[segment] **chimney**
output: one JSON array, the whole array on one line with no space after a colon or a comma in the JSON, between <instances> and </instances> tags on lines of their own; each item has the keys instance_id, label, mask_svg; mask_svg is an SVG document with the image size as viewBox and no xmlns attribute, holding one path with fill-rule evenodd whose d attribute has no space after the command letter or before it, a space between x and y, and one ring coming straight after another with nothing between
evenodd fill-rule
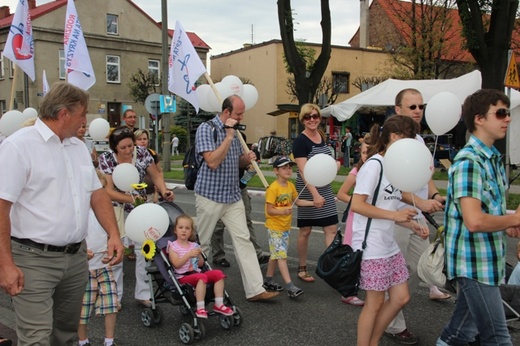
<instances>
[{"instance_id":1,"label":"chimney","mask_svg":"<svg viewBox=\"0 0 520 346\"><path fill-rule=\"evenodd\" d=\"M369 0L360 0L360 42L359 44L360 48L367 48L367 47L369 43Z\"/></svg>"},{"instance_id":2,"label":"chimney","mask_svg":"<svg viewBox=\"0 0 520 346\"><path fill-rule=\"evenodd\" d=\"M0 9L0 19L3 19L9 16L10 16L10 10L9 6L1 6Z\"/></svg>"},{"instance_id":3,"label":"chimney","mask_svg":"<svg viewBox=\"0 0 520 346\"><path fill-rule=\"evenodd\" d=\"M29 11L30 10L36 8L36 0L28 0Z\"/></svg>"}]
</instances>

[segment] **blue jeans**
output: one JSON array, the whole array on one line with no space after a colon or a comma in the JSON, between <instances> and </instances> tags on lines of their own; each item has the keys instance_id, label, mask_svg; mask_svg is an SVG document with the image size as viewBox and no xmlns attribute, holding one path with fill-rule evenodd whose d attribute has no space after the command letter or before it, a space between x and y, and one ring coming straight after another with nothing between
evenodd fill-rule
<instances>
[{"instance_id":1,"label":"blue jeans","mask_svg":"<svg viewBox=\"0 0 520 346\"><path fill-rule=\"evenodd\" d=\"M507 327L504 309L502 301L499 287L483 284L471 279L465 278L456 278L459 287L456 304L451 319L442 332L437 342L436 346L443 346L450 345L454 346L465 345L470 342L474 341L476 336L479 335L480 341L480 345L507 345L512 346L512 342Z\"/></svg>"},{"instance_id":2,"label":"blue jeans","mask_svg":"<svg viewBox=\"0 0 520 346\"><path fill-rule=\"evenodd\" d=\"M345 146L344 159L343 166L345 167L349 167L350 165L350 146Z\"/></svg>"}]
</instances>

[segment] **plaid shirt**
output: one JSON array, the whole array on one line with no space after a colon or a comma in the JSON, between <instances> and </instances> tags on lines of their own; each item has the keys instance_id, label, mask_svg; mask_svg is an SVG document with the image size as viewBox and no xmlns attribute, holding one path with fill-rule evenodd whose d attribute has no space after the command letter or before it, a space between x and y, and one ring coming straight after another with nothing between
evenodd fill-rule
<instances>
[{"instance_id":1,"label":"plaid shirt","mask_svg":"<svg viewBox=\"0 0 520 346\"><path fill-rule=\"evenodd\" d=\"M491 215L505 215L506 211L505 191L507 187L507 180L504 167L500 159L500 154L495 147L489 148L475 136L471 136L467 144L457 155L454 164L450 167L445 217L445 239L446 261L448 278L463 277L473 279L481 283L491 285L499 285L504 282L505 272L505 266L506 242L504 241L505 233L501 231L489 233L470 233L464 224L460 203L461 197L472 197L481 201L482 212Z\"/></svg>"},{"instance_id":2,"label":"plaid shirt","mask_svg":"<svg viewBox=\"0 0 520 346\"><path fill-rule=\"evenodd\" d=\"M196 193L217 203L233 203L241 200L241 195L239 185L239 159L243 152L239 140L235 135L230 148L225 158L216 170L211 170L203 160L200 168L198 172L195 188ZM222 143L227 135L224 126L218 115L210 121L214 123L214 129L208 123L203 123L197 128L195 141L196 145L196 152L201 155L204 152L210 152L216 150ZM217 140L215 144L213 131L217 131Z\"/></svg>"}]
</instances>

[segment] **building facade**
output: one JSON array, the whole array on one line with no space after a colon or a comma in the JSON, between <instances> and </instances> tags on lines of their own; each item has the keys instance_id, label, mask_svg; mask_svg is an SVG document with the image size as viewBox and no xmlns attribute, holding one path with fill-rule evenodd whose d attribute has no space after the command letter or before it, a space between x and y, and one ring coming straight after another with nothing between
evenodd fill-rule
<instances>
[{"instance_id":1,"label":"building facade","mask_svg":"<svg viewBox=\"0 0 520 346\"><path fill-rule=\"evenodd\" d=\"M162 71L162 55L161 26L133 2L129 0L76 0L75 4L81 24L96 78L96 84L89 89L90 101L88 112L89 121L96 117L102 117L108 120L112 126L120 126L122 113L128 108L134 109L139 116L140 126L148 126L149 116L143 105L135 102L129 95L128 84L131 76L137 72L138 68L145 72L156 73L160 81L160 76L168 71ZM0 55L0 114L8 110L11 97L11 90L14 90L14 109L22 110L28 107L37 108L42 99L43 75L44 69L49 83L66 80L65 62L63 40L67 0L58 0L36 7L36 0L29 0L30 13L32 18L36 78L34 82L24 76L23 71L17 68L15 73L12 64L8 59ZM3 50L15 10L3 5L0 9L0 51ZM194 33L187 33L190 38L202 61L205 62L210 47ZM170 29L168 45L174 32ZM160 93L161 89L159 85L156 92ZM14 73L19 74L14 79Z\"/></svg>"},{"instance_id":2,"label":"building facade","mask_svg":"<svg viewBox=\"0 0 520 346\"><path fill-rule=\"evenodd\" d=\"M267 136L274 131L279 136L294 139L298 134L298 116L299 108L297 104L287 92L287 80L290 76L286 71L283 52L283 46L281 40L273 40L258 44L248 45L241 49L211 57L211 75L214 80L220 80L227 75L234 75L247 80L257 88L259 95L257 104L251 109L246 112L243 122L247 126L246 133L249 142L255 142L258 138ZM375 77L383 75L389 61L387 54L377 49L364 49L339 46L332 46L331 58L324 76L335 81L342 81L337 102L341 102L361 92L353 83L357 77ZM333 141L339 134L341 125L332 125L333 119L324 119L324 129ZM308 46L312 48L319 54L321 45L309 43Z\"/></svg>"}]
</instances>

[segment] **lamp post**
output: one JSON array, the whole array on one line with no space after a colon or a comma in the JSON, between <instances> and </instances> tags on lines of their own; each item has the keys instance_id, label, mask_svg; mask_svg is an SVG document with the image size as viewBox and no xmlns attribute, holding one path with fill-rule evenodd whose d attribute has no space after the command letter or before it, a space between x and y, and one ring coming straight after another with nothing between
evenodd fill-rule
<instances>
[{"instance_id":1,"label":"lamp post","mask_svg":"<svg viewBox=\"0 0 520 346\"><path fill-rule=\"evenodd\" d=\"M162 88L161 93L165 96L170 94L168 88L168 46L168 23L167 4L167 0L161 0L162 18L162 71L161 80ZM163 171L166 172L170 171L171 167L170 156L171 158L170 147L170 113L163 113L162 118L163 140L162 143Z\"/></svg>"}]
</instances>

